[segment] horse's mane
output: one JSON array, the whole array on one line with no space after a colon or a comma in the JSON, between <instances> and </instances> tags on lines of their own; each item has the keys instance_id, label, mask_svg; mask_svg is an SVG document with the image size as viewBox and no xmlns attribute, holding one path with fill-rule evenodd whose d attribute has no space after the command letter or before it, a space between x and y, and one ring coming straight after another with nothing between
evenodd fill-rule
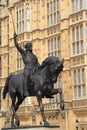
<instances>
[{"instance_id":1,"label":"horse's mane","mask_svg":"<svg viewBox=\"0 0 87 130\"><path fill-rule=\"evenodd\" d=\"M55 63L58 57L54 56L50 56L48 57L42 62L41 67L46 67L44 66L50 65Z\"/></svg>"}]
</instances>

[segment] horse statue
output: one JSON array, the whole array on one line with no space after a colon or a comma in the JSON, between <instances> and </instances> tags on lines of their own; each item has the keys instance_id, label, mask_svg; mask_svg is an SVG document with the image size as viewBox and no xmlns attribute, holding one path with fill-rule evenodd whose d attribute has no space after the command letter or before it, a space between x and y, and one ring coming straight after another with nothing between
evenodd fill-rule
<instances>
[{"instance_id":1,"label":"horse statue","mask_svg":"<svg viewBox=\"0 0 87 130\"><path fill-rule=\"evenodd\" d=\"M63 111L64 109L64 103L62 95L62 91L61 88L57 88L57 89L53 87L53 84L57 82L57 78L60 73L61 72L63 71L63 67L64 59L61 60L57 57L53 56L49 56L43 61L39 69L38 68L38 72L36 71L34 72L33 77L33 84L30 84L29 80L28 83L28 88L29 96L36 96L37 98L38 103L40 108L41 113L44 124L44 126L48 126L49 124L46 120L46 118L44 112L44 107L42 103L42 98L46 97L47 98L52 98L52 96L58 93L60 94L60 107ZM11 107L12 111L11 126L12 127L18 127L20 124L20 122L17 114L16 113L17 109L18 111L19 106L23 101L26 97L21 95L20 91L23 86L24 78L23 71L22 73L16 74L10 74L7 78L4 89L3 94L3 99L7 98L6 97L6 95L8 92L12 101L12 105Z\"/></svg>"}]
</instances>

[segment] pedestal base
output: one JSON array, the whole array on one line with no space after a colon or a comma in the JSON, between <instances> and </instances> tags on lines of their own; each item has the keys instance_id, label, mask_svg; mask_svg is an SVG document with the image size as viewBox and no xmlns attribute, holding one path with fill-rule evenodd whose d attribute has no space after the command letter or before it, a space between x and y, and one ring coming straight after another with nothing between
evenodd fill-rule
<instances>
[{"instance_id":1,"label":"pedestal base","mask_svg":"<svg viewBox=\"0 0 87 130\"><path fill-rule=\"evenodd\" d=\"M10 128L2 128L2 130L63 130L58 126L21 126L23 127Z\"/></svg>"}]
</instances>

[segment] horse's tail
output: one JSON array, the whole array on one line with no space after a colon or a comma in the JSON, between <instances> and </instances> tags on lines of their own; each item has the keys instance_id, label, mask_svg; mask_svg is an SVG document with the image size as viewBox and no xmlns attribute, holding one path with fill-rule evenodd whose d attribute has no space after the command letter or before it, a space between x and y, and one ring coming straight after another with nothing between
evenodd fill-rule
<instances>
[{"instance_id":1,"label":"horse's tail","mask_svg":"<svg viewBox=\"0 0 87 130\"><path fill-rule=\"evenodd\" d=\"M7 92L8 94L8 87L9 81L14 75L15 74L10 74L7 78L5 84L3 92L3 99L7 98L6 97Z\"/></svg>"}]
</instances>

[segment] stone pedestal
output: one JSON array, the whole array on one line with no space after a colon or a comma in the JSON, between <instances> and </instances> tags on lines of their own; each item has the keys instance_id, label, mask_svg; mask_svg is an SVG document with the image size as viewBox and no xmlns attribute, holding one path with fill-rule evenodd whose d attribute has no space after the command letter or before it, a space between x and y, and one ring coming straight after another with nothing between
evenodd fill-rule
<instances>
[{"instance_id":1,"label":"stone pedestal","mask_svg":"<svg viewBox=\"0 0 87 130\"><path fill-rule=\"evenodd\" d=\"M21 126L23 127L10 128L2 128L2 130L63 130L58 126Z\"/></svg>"}]
</instances>

